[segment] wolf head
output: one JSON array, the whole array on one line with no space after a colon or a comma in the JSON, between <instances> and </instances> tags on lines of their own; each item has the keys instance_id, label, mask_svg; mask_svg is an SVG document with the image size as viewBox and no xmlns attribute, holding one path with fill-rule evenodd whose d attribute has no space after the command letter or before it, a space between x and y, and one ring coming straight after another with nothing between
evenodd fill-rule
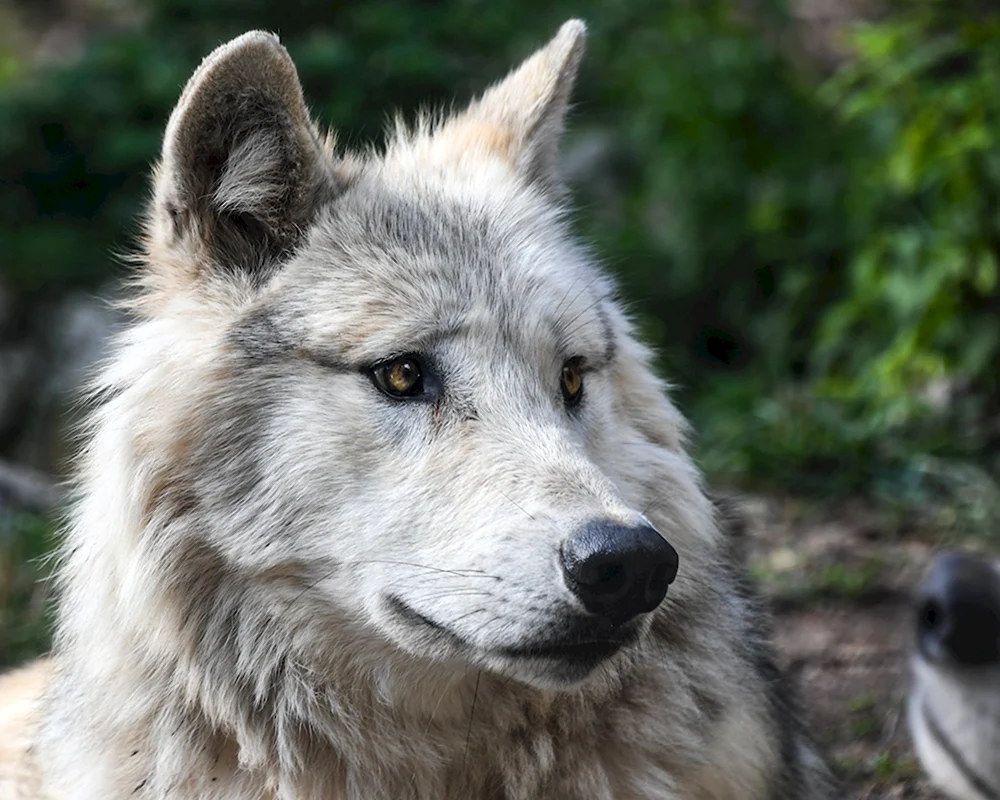
<instances>
[{"instance_id":1,"label":"wolf head","mask_svg":"<svg viewBox=\"0 0 1000 800\"><path fill-rule=\"evenodd\" d=\"M114 531L114 602L138 629L156 619L154 643L196 659L231 648L230 669L266 684L266 665L309 661L320 672L339 660L482 667L539 687L570 687L641 640L681 564L672 599L693 591L684 565L698 565L715 534L711 511L682 445L684 426L634 338L609 281L570 235L561 201L556 152L584 39L584 25L572 20L551 42L457 115L398 128L382 153L338 156L310 122L293 64L274 36L250 32L212 53L189 82L167 127L149 220L138 320L102 382L107 394L87 461L83 517Z\"/></svg>"},{"instance_id":2,"label":"wolf head","mask_svg":"<svg viewBox=\"0 0 1000 800\"><path fill-rule=\"evenodd\" d=\"M997 758L1000 741L1000 564L982 556L951 551L938 557L920 588L916 603L916 646L913 658L913 682L910 699L909 720L916 748L927 771L939 786L957 800L979 800L1000 796L1000 763Z\"/></svg>"}]
</instances>

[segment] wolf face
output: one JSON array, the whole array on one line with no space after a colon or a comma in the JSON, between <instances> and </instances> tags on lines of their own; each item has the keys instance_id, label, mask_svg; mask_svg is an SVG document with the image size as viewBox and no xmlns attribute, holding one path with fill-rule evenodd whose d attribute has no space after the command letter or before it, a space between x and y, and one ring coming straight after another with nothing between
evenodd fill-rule
<instances>
[{"instance_id":1,"label":"wolf face","mask_svg":"<svg viewBox=\"0 0 1000 800\"><path fill-rule=\"evenodd\" d=\"M400 650L419 660L485 668L539 687L569 686L616 662L643 634L681 566L676 592L683 598L685 558L715 535L710 511L680 445L683 429L615 300L613 288L567 231L555 168L556 147L583 41L583 25L572 21L543 49L456 117L399 129L384 153L337 158L308 121L293 65L274 37L250 33L212 54L193 77L168 125L150 220L142 323L134 331L107 415L128 414L137 472L148 477L139 513L146 518L142 538L122 545L166 565L167 589L182 599L179 625L194 648L234 605L231 583L239 586L240 608L259 607L257 642L283 650L309 627L313 655L318 627L329 631L325 657L393 658Z\"/></svg>"}]
</instances>

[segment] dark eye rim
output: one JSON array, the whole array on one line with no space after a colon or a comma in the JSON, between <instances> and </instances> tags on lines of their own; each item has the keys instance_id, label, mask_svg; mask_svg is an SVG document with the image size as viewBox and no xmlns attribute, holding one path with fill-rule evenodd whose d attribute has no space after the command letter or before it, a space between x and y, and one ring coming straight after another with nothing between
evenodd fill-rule
<instances>
[{"instance_id":1,"label":"dark eye rim","mask_svg":"<svg viewBox=\"0 0 1000 800\"><path fill-rule=\"evenodd\" d=\"M366 371L371 382L383 395L394 401L406 401L430 399L437 394L429 391L433 382L428 371L426 359L416 353L402 353L379 361L369 367ZM386 380L387 370L400 361L412 361L416 364L418 372L418 378L412 389L406 392L399 392L391 388Z\"/></svg>"},{"instance_id":2,"label":"dark eye rim","mask_svg":"<svg viewBox=\"0 0 1000 800\"><path fill-rule=\"evenodd\" d=\"M573 409L579 406L583 398L584 394L585 383L584 379L588 371L586 367L585 359L581 356L574 356L564 361L560 369L560 388L564 403L567 408ZM562 380L562 372L568 367L574 367L579 371L580 381L580 387L575 393L571 394L567 393L566 387Z\"/></svg>"}]
</instances>

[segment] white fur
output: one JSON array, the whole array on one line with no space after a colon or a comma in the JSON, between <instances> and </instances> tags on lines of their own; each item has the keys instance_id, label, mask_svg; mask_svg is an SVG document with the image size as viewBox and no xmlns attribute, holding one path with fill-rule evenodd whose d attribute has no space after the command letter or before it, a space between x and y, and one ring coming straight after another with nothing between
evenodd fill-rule
<instances>
[{"instance_id":1,"label":"white fur","mask_svg":"<svg viewBox=\"0 0 1000 800\"><path fill-rule=\"evenodd\" d=\"M826 774L775 688L758 612L740 588L697 472L684 450L685 424L664 391L605 277L567 231L552 158L582 43L583 25L569 22L552 43L461 115L396 138L382 155L350 156L317 167L320 137L303 123L287 56L270 36L251 33L206 59L171 120L158 181L136 325L123 336L97 388L103 398L81 459L78 499L64 546L57 665L33 748L38 764L20 784L22 797L343 798L669 800L820 798ZM660 609L641 620L639 640L586 675L553 660L503 654L556 630L581 609L557 566L560 544L591 518L633 524L649 519L680 553L680 573ZM365 373L370 364L412 351L434 363L444 388L439 402L393 402L380 394ZM261 77L263 98L288 104L240 140L250 122L200 96L253 71L262 60L277 66ZM558 390L561 365L569 357L586 358L585 402L569 414ZM202 125L232 159L219 175L198 175ZM446 638L392 613L389 596L451 630ZM287 186L277 185L275 163L291 164ZM191 189L215 180L214 196ZM260 236L261 253L240 256Z\"/></svg>"}]
</instances>

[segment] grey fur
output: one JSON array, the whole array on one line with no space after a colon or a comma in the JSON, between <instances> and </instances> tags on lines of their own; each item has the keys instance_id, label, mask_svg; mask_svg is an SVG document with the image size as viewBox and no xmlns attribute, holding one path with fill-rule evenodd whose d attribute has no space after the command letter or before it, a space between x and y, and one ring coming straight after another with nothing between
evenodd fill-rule
<instances>
[{"instance_id":1,"label":"grey fur","mask_svg":"<svg viewBox=\"0 0 1000 800\"><path fill-rule=\"evenodd\" d=\"M765 622L729 558L729 546L684 447L686 428L616 301L612 283L571 236L559 198L555 148L583 44L583 24L570 21L551 43L458 116L399 132L383 153L334 157L306 117L290 60L272 37L251 33L211 55L189 84L169 124L154 199L135 327L124 335L98 389L109 398L93 418L64 556L56 670L21 785L23 797L123 797L582 800L818 800L832 796L826 770L803 732L772 660ZM510 653L563 630L582 611L556 566L560 543L578 525L595 518L633 525L648 518L680 553L681 570L662 607L638 620L634 642L596 668ZM441 391L423 402L395 402L379 392L368 374L373 364L407 353L420 353ZM586 364L584 400L569 414L558 389L561 365L572 357ZM207 175L199 155L204 142L226 151Z\"/></svg>"}]
</instances>

